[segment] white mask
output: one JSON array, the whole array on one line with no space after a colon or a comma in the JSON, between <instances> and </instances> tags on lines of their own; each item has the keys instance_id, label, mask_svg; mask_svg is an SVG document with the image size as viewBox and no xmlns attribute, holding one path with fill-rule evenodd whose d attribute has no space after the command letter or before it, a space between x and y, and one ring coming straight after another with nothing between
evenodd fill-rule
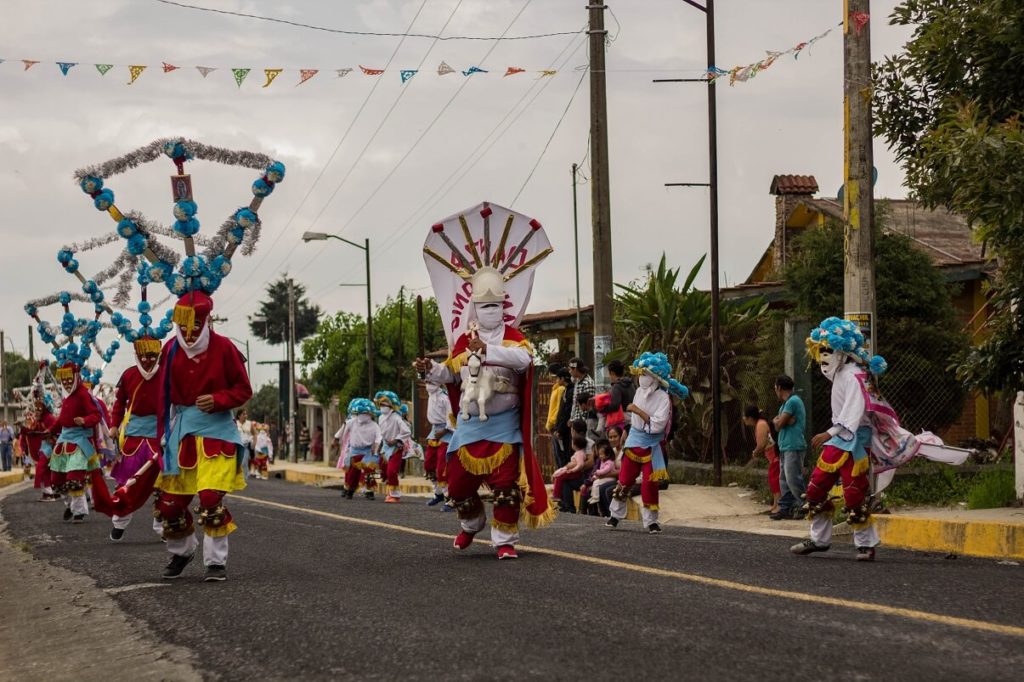
<instances>
[{"instance_id":1,"label":"white mask","mask_svg":"<svg viewBox=\"0 0 1024 682\"><path fill-rule=\"evenodd\" d=\"M823 375L831 382L834 378L839 369L844 363L844 353L835 353L830 350L823 350L820 353L820 368Z\"/></svg>"},{"instance_id":2,"label":"white mask","mask_svg":"<svg viewBox=\"0 0 1024 682\"><path fill-rule=\"evenodd\" d=\"M371 421L371 415L365 413L361 413L356 416L357 423L364 424Z\"/></svg>"},{"instance_id":3,"label":"white mask","mask_svg":"<svg viewBox=\"0 0 1024 682\"><path fill-rule=\"evenodd\" d=\"M504 327L504 312L501 303L493 303L479 304L474 304L477 321L481 330L490 331Z\"/></svg>"},{"instance_id":4,"label":"white mask","mask_svg":"<svg viewBox=\"0 0 1024 682\"><path fill-rule=\"evenodd\" d=\"M394 410L390 407L386 406L382 406L380 409L381 413L382 416L386 417L392 414Z\"/></svg>"},{"instance_id":5,"label":"white mask","mask_svg":"<svg viewBox=\"0 0 1024 682\"><path fill-rule=\"evenodd\" d=\"M651 389L655 387L659 384L658 380L654 377L650 375L645 373L639 377L639 384L640 388L645 389Z\"/></svg>"}]
</instances>

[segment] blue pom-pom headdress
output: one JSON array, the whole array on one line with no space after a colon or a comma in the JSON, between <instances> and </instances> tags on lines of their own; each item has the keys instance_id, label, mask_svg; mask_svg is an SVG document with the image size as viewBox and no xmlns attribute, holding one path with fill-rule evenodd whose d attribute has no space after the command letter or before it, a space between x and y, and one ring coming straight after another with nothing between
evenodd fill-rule
<instances>
[{"instance_id":1,"label":"blue pom-pom headdress","mask_svg":"<svg viewBox=\"0 0 1024 682\"><path fill-rule=\"evenodd\" d=\"M376 416L378 412L376 407L372 401L366 398L355 398L350 401L347 411L349 416L354 416L360 414L368 414L372 416Z\"/></svg>"},{"instance_id":2,"label":"blue pom-pom headdress","mask_svg":"<svg viewBox=\"0 0 1024 682\"><path fill-rule=\"evenodd\" d=\"M665 390L681 399L685 399L690 395L687 387L672 377L672 367L666 355L660 352L656 353L646 352L635 360L632 366L632 373L637 375L642 374L647 374L657 379Z\"/></svg>"},{"instance_id":3,"label":"blue pom-pom headdress","mask_svg":"<svg viewBox=\"0 0 1024 682\"><path fill-rule=\"evenodd\" d=\"M851 321L833 316L823 320L819 326L811 330L810 334L806 342L808 354L816 362L820 362L820 355L823 350L846 353L860 364L865 366L872 375L880 376L886 372L888 368L886 361L880 356L870 354L864 346L865 338L863 334L856 324Z\"/></svg>"},{"instance_id":4,"label":"blue pom-pom headdress","mask_svg":"<svg viewBox=\"0 0 1024 682\"><path fill-rule=\"evenodd\" d=\"M69 308L72 298L70 292L62 291L51 302L60 304L64 310L59 326L51 325L40 317L39 306L50 304L45 302L38 303L30 302L24 306L25 311L37 322L37 331L43 342L52 346L54 360L57 367L57 379L72 377L75 371L82 370L84 375L100 377L102 372L89 374L85 365L94 353L105 362L110 362L121 344L115 339L105 351L98 344L98 336L104 325L99 320L104 308L99 301L93 305L94 318L76 317ZM94 286L83 288L87 293L99 289Z\"/></svg>"},{"instance_id":5,"label":"blue pom-pom headdress","mask_svg":"<svg viewBox=\"0 0 1024 682\"><path fill-rule=\"evenodd\" d=\"M383 390L377 392L374 397L374 401L378 407L388 406L396 410L401 410L402 403L399 397L394 391Z\"/></svg>"},{"instance_id":6,"label":"blue pom-pom headdress","mask_svg":"<svg viewBox=\"0 0 1024 682\"><path fill-rule=\"evenodd\" d=\"M152 282L163 283L176 297L197 290L209 295L216 291L231 268L231 258L244 241L243 255L251 253L259 234L258 210L262 202L285 177L285 165L264 155L224 149L181 138L158 140L117 159L77 171L75 177L82 191L91 197L97 209L107 212L117 223L117 234L126 241L125 249L132 263L137 263L137 281L144 286ZM195 245L200 228L199 207L192 195L191 176L185 173L184 165L193 158L258 169L263 173L251 186L253 197L248 206L234 210L221 227L202 255L196 253ZM170 231L148 222L138 213L124 214L117 208L113 191L104 182L111 176L163 156L172 159L178 174L171 176L174 222ZM186 256L177 272L173 269L179 258L156 240L155 234L179 237L184 243ZM77 272L78 264L72 251L62 252L61 263L68 272Z\"/></svg>"}]
</instances>

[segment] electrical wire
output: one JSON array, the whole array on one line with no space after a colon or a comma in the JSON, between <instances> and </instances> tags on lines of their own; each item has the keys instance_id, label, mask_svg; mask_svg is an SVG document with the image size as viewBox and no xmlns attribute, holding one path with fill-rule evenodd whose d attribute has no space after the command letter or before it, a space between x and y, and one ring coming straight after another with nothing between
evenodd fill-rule
<instances>
[{"instance_id":1,"label":"electrical wire","mask_svg":"<svg viewBox=\"0 0 1024 682\"><path fill-rule=\"evenodd\" d=\"M346 35L381 37L426 38L443 41L465 40L486 41L519 40L526 40L580 34L582 30L571 32L566 31L518 36L508 36L504 34L496 37L484 36L446 36L406 32L402 33L379 32L338 29L254 14L199 6L167 0L155 0L160 3L182 8L271 22L288 25L295 27Z\"/></svg>"}]
</instances>

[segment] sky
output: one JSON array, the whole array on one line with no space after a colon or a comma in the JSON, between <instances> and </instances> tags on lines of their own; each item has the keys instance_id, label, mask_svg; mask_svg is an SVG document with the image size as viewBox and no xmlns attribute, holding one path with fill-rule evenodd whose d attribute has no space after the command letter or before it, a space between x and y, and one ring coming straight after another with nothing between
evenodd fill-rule
<instances>
[{"instance_id":1,"label":"sky","mask_svg":"<svg viewBox=\"0 0 1024 682\"><path fill-rule=\"evenodd\" d=\"M5 0L0 42L0 203L7 211L0 225L0 323L11 349L27 355L29 319L21 308L31 298L79 286L55 261L60 246L108 233L115 225L73 182L74 169L123 155L160 137L182 136L222 147L265 153L287 165L287 177L261 207L262 237L252 257L235 256L234 269L214 298L219 332L249 345L255 387L276 379L276 368L256 363L283 358L283 350L252 339L247 324L270 282L288 272L325 312L365 312L365 289L348 285L364 283L364 252L338 241L302 243L304 230L328 232L359 242L370 238L373 299L378 306L400 289L430 295L421 248L431 223L485 200L511 207L543 222L556 252L539 268L529 309L536 312L575 305L571 165L589 177L587 48L583 34L494 41L344 35L174 6L154 0ZM725 68L757 61L769 50L785 50L832 27L838 28L796 58L785 57L747 83L717 85L722 285L742 283L774 236L774 201L767 191L774 174L814 174L824 196L834 196L842 182L842 4L841 0L720 0L716 5L717 66ZM655 78L697 77L705 68L705 16L681 0L608 0L607 84L614 281L629 282L665 252L670 265L687 269L708 250L708 190L663 187L666 182L705 182L708 174L705 85L652 83ZM581 31L588 14L579 0L247 0L193 0L197 5L352 31L497 37ZM255 171L196 161L188 164L204 233L210 233L237 207L248 203ZM108 180L121 210L134 209L167 226L173 221L168 179L174 166L163 158ZM887 24L896 0L875 0L870 24L873 59L898 52L910 31ZM592 303L590 184L577 187L582 300ZM875 140L876 197L904 197L903 175L882 141ZM79 256L85 274L105 268L123 247L123 241ZM133 361L126 346L105 371L111 380ZM134 84L128 85L130 64L149 65ZM263 68L286 69L267 89ZM231 67L253 69L239 88ZM379 77L363 76L358 66L388 69ZM321 70L300 86L299 69ZM55 62L80 62L62 76ZM398 70L421 69L404 84ZM219 67L204 79L195 66ZM437 75L442 60L458 72ZM93 64L116 65L102 77ZM490 71L464 77L470 65ZM527 71L503 78L510 65ZM43 316L53 323L59 315L52 307ZM183 67L164 74L161 62ZM554 76L540 78L541 69L558 69ZM40 61L27 72L21 59Z\"/></svg>"}]
</instances>

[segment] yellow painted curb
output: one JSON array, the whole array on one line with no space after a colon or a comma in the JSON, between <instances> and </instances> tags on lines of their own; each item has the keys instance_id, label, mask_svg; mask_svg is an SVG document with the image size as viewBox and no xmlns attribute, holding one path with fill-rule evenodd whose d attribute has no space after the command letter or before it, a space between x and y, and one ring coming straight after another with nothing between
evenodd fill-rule
<instances>
[{"instance_id":1,"label":"yellow painted curb","mask_svg":"<svg viewBox=\"0 0 1024 682\"><path fill-rule=\"evenodd\" d=\"M24 473L20 471L12 471L10 472L6 472L0 473L0 488L19 483L25 479Z\"/></svg>"},{"instance_id":2,"label":"yellow painted curb","mask_svg":"<svg viewBox=\"0 0 1024 682\"><path fill-rule=\"evenodd\" d=\"M1016 524L995 522L942 520L890 515L876 515L874 517L882 542L888 545L923 551L940 551L980 557L1006 559L1024 559L1024 524Z\"/></svg>"},{"instance_id":3,"label":"yellow painted curb","mask_svg":"<svg viewBox=\"0 0 1024 682\"><path fill-rule=\"evenodd\" d=\"M325 472L325 473L301 471L287 469L276 471L284 474L284 480L288 482L300 483L308 485L317 485L326 482L341 482L343 479L343 475ZM433 493L433 487L429 485L400 482L400 489L403 494L429 494Z\"/></svg>"}]
</instances>

